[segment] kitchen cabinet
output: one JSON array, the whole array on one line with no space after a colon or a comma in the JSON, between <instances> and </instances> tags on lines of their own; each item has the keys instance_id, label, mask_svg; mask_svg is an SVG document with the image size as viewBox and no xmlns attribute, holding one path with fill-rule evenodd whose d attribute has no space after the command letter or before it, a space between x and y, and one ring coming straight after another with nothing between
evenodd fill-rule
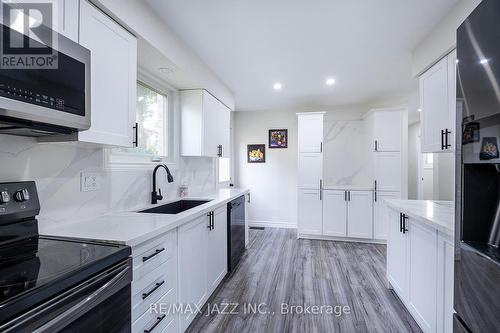
<instances>
[{"instance_id":1,"label":"kitchen cabinet","mask_svg":"<svg viewBox=\"0 0 500 333\"><path fill-rule=\"evenodd\" d=\"M382 191L401 192L402 180L401 152L375 152L373 157L374 163L374 191Z\"/></svg>"},{"instance_id":2,"label":"kitchen cabinet","mask_svg":"<svg viewBox=\"0 0 500 333\"><path fill-rule=\"evenodd\" d=\"M57 26L55 30L59 33L72 40L78 43L79 39L79 0L55 0L54 6L57 11Z\"/></svg>"},{"instance_id":3,"label":"kitchen cabinet","mask_svg":"<svg viewBox=\"0 0 500 333\"><path fill-rule=\"evenodd\" d=\"M303 234L314 235L322 235L322 201L321 194L319 189L310 189L312 190L298 189L298 232Z\"/></svg>"},{"instance_id":4,"label":"kitchen cabinet","mask_svg":"<svg viewBox=\"0 0 500 333\"><path fill-rule=\"evenodd\" d=\"M347 233L347 192L340 190L325 190L323 193L323 205L322 203L323 211L323 235L341 237L346 237Z\"/></svg>"},{"instance_id":5,"label":"kitchen cabinet","mask_svg":"<svg viewBox=\"0 0 500 333\"><path fill-rule=\"evenodd\" d=\"M180 304L188 304L201 306L207 298L207 264L206 260L207 254L207 228L209 221L207 216L200 216L191 222L180 227L178 232L179 242L179 300ZM196 315L196 313L190 313L181 314L180 323L182 331L187 328Z\"/></svg>"},{"instance_id":6,"label":"kitchen cabinet","mask_svg":"<svg viewBox=\"0 0 500 333\"><path fill-rule=\"evenodd\" d=\"M408 301L410 310L421 327L426 332L435 332L436 328L437 268L437 234L436 230L419 223L412 223L410 216L406 223L408 231L407 233L409 244L409 280Z\"/></svg>"},{"instance_id":7,"label":"kitchen cabinet","mask_svg":"<svg viewBox=\"0 0 500 333\"><path fill-rule=\"evenodd\" d=\"M224 207L213 212L213 225L211 229L207 229L207 241L208 245L207 256L208 254L207 263L207 286L208 294L211 294L217 287L227 273L227 209Z\"/></svg>"},{"instance_id":8,"label":"kitchen cabinet","mask_svg":"<svg viewBox=\"0 0 500 333\"><path fill-rule=\"evenodd\" d=\"M387 207L384 200L389 199L400 199L400 192L379 192L375 191L374 194L374 213L373 234L373 238L379 240L386 240L388 236L388 224Z\"/></svg>"},{"instance_id":9,"label":"kitchen cabinet","mask_svg":"<svg viewBox=\"0 0 500 333\"><path fill-rule=\"evenodd\" d=\"M401 213L400 213L388 208L388 216L389 228L388 232L389 236L387 244L387 277L390 284L402 300L406 300L408 297L408 250L407 234L402 232Z\"/></svg>"},{"instance_id":10,"label":"kitchen cabinet","mask_svg":"<svg viewBox=\"0 0 500 333\"><path fill-rule=\"evenodd\" d=\"M323 170L323 157L321 153L299 153L298 160L298 187L304 189L320 189Z\"/></svg>"},{"instance_id":11,"label":"kitchen cabinet","mask_svg":"<svg viewBox=\"0 0 500 333\"><path fill-rule=\"evenodd\" d=\"M439 61L419 77L419 85L421 116L421 151L424 153L430 153L448 151L453 151L454 147L456 108L456 103L455 99L456 93L456 50Z\"/></svg>"},{"instance_id":12,"label":"kitchen cabinet","mask_svg":"<svg viewBox=\"0 0 500 333\"><path fill-rule=\"evenodd\" d=\"M135 37L109 17L87 1L81 0L80 5L79 43L91 51L91 126L89 130L78 133L78 141L126 147L132 147L134 140L135 113L136 109L137 41Z\"/></svg>"},{"instance_id":13,"label":"kitchen cabinet","mask_svg":"<svg viewBox=\"0 0 500 333\"><path fill-rule=\"evenodd\" d=\"M323 149L323 120L324 112L312 112L310 113L298 113L298 149L299 153L321 153Z\"/></svg>"},{"instance_id":14,"label":"kitchen cabinet","mask_svg":"<svg viewBox=\"0 0 500 333\"><path fill-rule=\"evenodd\" d=\"M373 216L372 201L373 191L348 191L347 206L347 236L352 238L369 239L373 239Z\"/></svg>"},{"instance_id":15,"label":"kitchen cabinet","mask_svg":"<svg viewBox=\"0 0 500 333\"><path fill-rule=\"evenodd\" d=\"M388 228L387 259L387 276L389 283L420 327L425 332L451 333L453 329L453 287L454 265L454 244L453 237L438 230L432 226L391 208L387 208Z\"/></svg>"},{"instance_id":16,"label":"kitchen cabinet","mask_svg":"<svg viewBox=\"0 0 500 333\"><path fill-rule=\"evenodd\" d=\"M402 135L402 113L394 110L374 110L371 116L372 128L371 133L373 133L373 150L380 152L397 152L401 151Z\"/></svg>"},{"instance_id":17,"label":"kitchen cabinet","mask_svg":"<svg viewBox=\"0 0 500 333\"><path fill-rule=\"evenodd\" d=\"M186 156L227 157L230 155L230 115L231 110L207 91L202 89L188 90L181 91L181 155Z\"/></svg>"},{"instance_id":18,"label":"kitchen cabinet","mask_svg":"<svg viewBox=\"0 0 500 333\"><path fill-rule=\"evenodd\" d=\"M200 216L191 222L179 228L179 300L181 304L188 304L202 306L217 287L225 276L227 272L227 208L224 206L205 215ZM187 313L180 316L180 326L183 331L188 327L196 315L196 313Z\"/></svg>"}]
</instances>

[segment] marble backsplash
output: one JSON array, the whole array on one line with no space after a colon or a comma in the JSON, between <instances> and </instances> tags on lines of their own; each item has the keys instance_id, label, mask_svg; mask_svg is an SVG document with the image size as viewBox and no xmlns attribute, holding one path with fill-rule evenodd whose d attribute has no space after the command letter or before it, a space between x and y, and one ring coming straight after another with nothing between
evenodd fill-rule
<instances>
[{"instance_id":1,"label":"marble backsplash","mask_svg":"<svg viewBox=\"0 0 500 333\"><path fill-rule=\"evenodd\" d=\"M371 187L371 179L370 158L371 154L366 121L360 120L338 121L331 121L326 116L324 126L324 163L323 167L324 183L324 187L335 186L344 186Z\"/></svg>"},{"instance_id":2,"label":"marble backsplash","mask_svg":"<svg viewBox=\"0 0 500 333\"><path fill-rule=\"evenodd\" d=\"M73 143L55 144L40 144L31 138L0 135L0 182L30 180L36 181L42 209L40 215L43 219L54 222L89 218L109 212L140 209L149 203L152 184L152 168L124 169L113 169L105 168L104 159L105 149L97 147L87 147ZM166 183L166 173L159 169L158 184L161 188L164 198L177 197L179 185L186 183L189 187L189 195L195 195L215 189L215 168L213 159L192 157L188 158L180 158L176 166L171 170L174 177L174 183ZM81 171L97 173L100 177L100 187L96 192L80 192L80 175Z\"/></svg>"}]
</instances>

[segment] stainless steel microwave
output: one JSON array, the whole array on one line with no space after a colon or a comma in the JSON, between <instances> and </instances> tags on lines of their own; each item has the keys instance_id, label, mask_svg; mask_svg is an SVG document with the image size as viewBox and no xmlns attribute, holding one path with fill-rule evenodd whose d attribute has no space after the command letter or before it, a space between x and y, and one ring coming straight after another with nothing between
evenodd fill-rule
<instances>
[{"instance_id":1,"label":"stainless steel microwave","mask_svg":"<svg viewBox=\"0 0 500 333\"><path fill-rule=\"evenodd\" d=\"M88 129L91 123L90 96L90 51L62 35L58 34L47 28L47 33L51 33L58 40L50 49L57 64L54 68L47 68L40 66L21 68L10 67L5 65L9 60L4 53L1 54L0 73L0 134L7 134L37 137L58 134L68 134ZM38 42L0 23L1 34L0 47L4 47L7 38L17 37L27 42Z\"/></svg>"}]
</instances>

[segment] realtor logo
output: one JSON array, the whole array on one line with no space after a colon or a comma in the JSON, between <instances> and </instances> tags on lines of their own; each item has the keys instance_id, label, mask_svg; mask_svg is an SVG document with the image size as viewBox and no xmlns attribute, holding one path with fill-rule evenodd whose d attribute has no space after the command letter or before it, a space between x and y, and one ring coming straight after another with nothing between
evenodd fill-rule
<instances>
[{"instance_id":1,"label":"realtor logo","mask_svg":"<svg viewBox=\"0 0 500 333\"><path fill-rule=\"evenodd\" d=\"M57 7L49 0L40 1L34 0L0 0L0 15L2 22L0 38L0 69L57 69L58 64L57 47L58 36L54 28L56 20L54 9Z\"/></svg>"}]
</instances>

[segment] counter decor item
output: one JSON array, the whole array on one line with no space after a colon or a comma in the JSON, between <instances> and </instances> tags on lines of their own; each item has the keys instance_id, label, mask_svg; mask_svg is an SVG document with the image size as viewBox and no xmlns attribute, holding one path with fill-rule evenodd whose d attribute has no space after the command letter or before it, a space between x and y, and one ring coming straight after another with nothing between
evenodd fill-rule
<instances>
[{"instance_id":1,"label":"counter decor item","mask_svg":"<svg viewBox=\"0 0 500 333\"><path fill-rule=\"evenodd\" d=\"M184 183L180 186L179 187L179 195L181 198L189 196L188 195L188 185L185 183Z\"/></svg>"},{"instance_id":2,"label":"counter decor item","mask_svg":"<svg viewBox=\"0 0 500 333\"><path fill-rule=\"evenodd\" d=\"M269 149L278 148L288 148L288 130L286 129L270 129L269 132Z\"/></svg>"},{"instance_id":3,"label":"counter decor item","mask_svg":"<svg viewBox=\"0 0 500 333\"><path fill-rule=\"evenodd\" d=\"M247 147L247 162L250 163L265 163L265 144L248 144Z\"/></svg>"},{"instance_id":4,"label":"counter decor item","mask_svg":"<svg viewBox=\"0 0 500 333\"><path fill-rule=\"evenodd\" d=\"M484 137L482 140L480 155L479 154L480 160L489 160L498 158L499 156L498 146L496 137Z\"/></svg>"}]
</instances>

